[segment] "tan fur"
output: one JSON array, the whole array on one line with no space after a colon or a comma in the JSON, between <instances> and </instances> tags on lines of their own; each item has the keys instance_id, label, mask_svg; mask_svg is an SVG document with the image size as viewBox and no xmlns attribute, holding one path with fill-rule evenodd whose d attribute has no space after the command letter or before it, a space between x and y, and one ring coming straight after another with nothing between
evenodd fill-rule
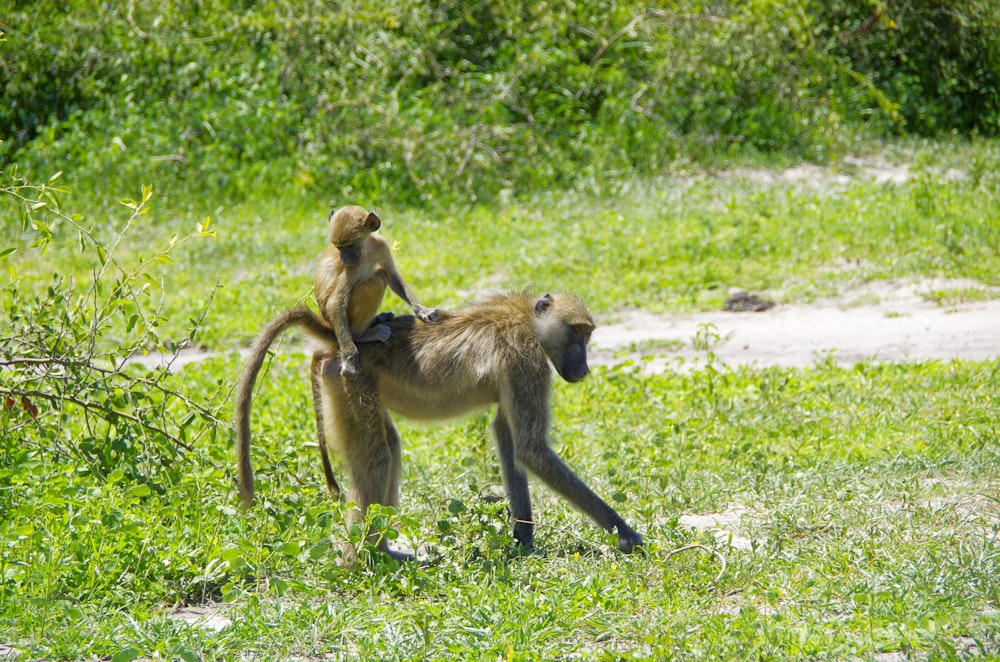
<instances>
[{"instance_id":1,"label":"tan fur","mask_svg":"<svg viewBox=\"0 0 1000 662\"><path fill-rule=\"evenodd\" d=\"M314 357L314 392L320 393L325 437L347 463L353 481L351 497L358 509L354 517L361 518L370 504L398 505L401 460L400 439L387 410L418 420L440 420L497 404L492 429L510 502L515 538L525 550L533 546L533 526L526 471L532 472L608 531L618 533L620 550L630 553L643 539L565 465L548 445L550 363L567 382L581 381L588 372L585 349L595 325L584 304L570 294L535 296L525 293L494 296L459 312L441 314L438 322L430 325L409 315L386 322L392 332L386 342L358 347L362 374L349 380L342 377L335 336L328 332L324 357ZM249 434L237 436L242 496L252 495L252 474L242 460L249 457ZM251 387L239 390L238 417L248 418ZM245 374L264 359L252 353ZM373 538L384 551L399 557L406 556ZM254 352L266 353L264 332ZM265 327L265 331L280 326L278 319ZM249 424L239 419L238 431Z\"/></svg>"},{"instance_id":2,"label":"tan fur","mask_svg":"<svg viewBox=\"0 0 1000 662\"><path fill-rule=\"evenodd\" d=\"M388 327L381 324L371 326L381 305L387 285L408 303L416 314L426 322L436 319L437 312L422 305L402 278L394 265L390 248L385 239L375 233L382 223L379 217L361 207L352 205L331 212L328 224L328 243L318 265L314 280L314 293L323 317L333 330L341 351L342 373L350 377L359 373L356 342L384 341L389 333Z\"/></svg>"}]
</instances>

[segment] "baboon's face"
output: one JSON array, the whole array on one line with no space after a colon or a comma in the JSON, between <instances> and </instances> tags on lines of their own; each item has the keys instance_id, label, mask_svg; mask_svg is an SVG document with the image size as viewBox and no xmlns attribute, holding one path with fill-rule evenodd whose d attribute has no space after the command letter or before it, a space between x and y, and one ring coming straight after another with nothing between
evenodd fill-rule
<instances>
[{"instance_id":1,"label":"baboon's face","mask_svg":"<svg viewBox=\"0 0 1000 662\"><path fill-rule=\"evenodd\" d=\"M576 297L546 294L537 301L535 307L535 322L534 326L537 339L561 378L570 383L579 382L589 374L589 367L587 363L587 346L595 325L585 306Z\"/></svg>"},{"instance_id":2,"label":"baboon's face","mask_svg":"<svg viewBox=\"0 0 1000 662\"><path fill-rule=\"evenodd\" d=\"M567 327L565 345L559 362L552 361L559 375L566 381L570 383L579 382L589 374L589 367L587 363L587 345L593 329L577 326Z\"/></svg>"},{"instance_id":3,"label":"baboon's face","mask_svg":"<svg viewBox=\"0 0 1000 662\"><path fill-rule=\"evenodd\" d=\"M379 229L381 222L378 216L358 206L349 206L332 211L328 219L328 240L338 249L342 263L348 267L356 265L361 259L363 247L369 235Z\"/></svg>"},{"instance_id":4,"label":"baboon's face","mask_svg":"<svg viewBox=\"0 0 1000 662\"><path fill-rule=\"evenodd\" d=\"M341 246L337 246L342 264L349 267L356 265L360 260L362 254L363 244L363 240L355 243Z\"/></svg>"}]
</instances>

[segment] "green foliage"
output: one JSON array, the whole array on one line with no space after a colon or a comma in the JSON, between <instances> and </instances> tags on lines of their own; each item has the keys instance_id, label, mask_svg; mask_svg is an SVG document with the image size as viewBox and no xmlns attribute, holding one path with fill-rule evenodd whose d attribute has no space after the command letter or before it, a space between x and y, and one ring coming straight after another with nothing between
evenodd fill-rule
<instances>
[{"instance_id":1,"label":"green foliage","mask_svg":"<svg viewBox=\"0 0 1000 662\"><path fill-rule=\"evenodd\" d=\"M829 44L827 51L849 58L850 66L870 79L872 85L893 101L908 131L923 135L933 135L956 131L996 135L1000 126L1000 5L991 0L956 1L920 0L893 2L887 0L839 0L832 2L809 2L806 9L814 17L816 37Z\"/></svg>"},{"instance_id":2,"label":"green foliage","mask_svg":"<svg viewBox=\"0 0 1000 662\"><path fill-rule=\"evenodd\" d=\"M46 185L33 184L13 173L0 189L4 211L17 217L15 244L1 251L11 276L0 289L6 322L0 334L0 368L4 377L0 390L0 448L6 458L29 463L55 455L79 464L79 470L112 481L139 481L131 496L148 496L150 489L166 490L176 479L180 453L205 434L214 435L217 423L212 408L189 400L166 368L143 371L129 361L148 352L164 352L164 362L181 347L175 342L165 343L158 334L163 320L156 297L158 283L150 274L152 264L169 259L171 250L194 236L211 236L207 227L199 227L195 235L171 239L170 245L133 265L121 262L116 250L122 238L150 211L151 188L143 187L141 200L122 200L130 215L109 243L103 239L77 215L63 211L61 199L71 191L52 178ZM55 271L42 283L29 281L25 288L12 259L23 251L25 264L49 250L78 251L90 261L90 281L78 284L71 274ZM194 340L199 322L192 320L186 343Z\"/></svg>"},{"instance_id":3,"label":"green foliage","mask_svg":"<svg viewBox=\"0 0 1000 662\"><path fill-rule=\"evenodd\" d=\"M344 530L344 509L325 494L315 448L302 446L313 434L308 398L304 354L279 354L267 374L255 404L254 460L262 490L245 519L236 512L236 497L228 442L207 439L177 459L183 471L167 491L149 490L119 474L100 479L55 456L4 457L5 518L0 528L0 568L6 579L0 613L8 643L34 657L75 659L121 655L190 659L229 659L250 648L267 659L322 656L391 659L563 658L586 650L591 657L667 658L697 650L714 659L745 657L864 657L891 652L941 655L976 644L984 655L996 654L1000 564L995 538L998 448L997 362L833 367L824 363L804 370L731 370L717 363L709 370L644 377L622 369L598 369L585 382L555 388L554 436L561 455L648 536L648 553L625 557L611 550L607 537L547 490L536 488L539 553L513 557L506 512L484 415L453 425L400 425L407 451L401 509L378 509L371 519L385 536L428 548L426 562L400 565L379 559L354 571L338 567L339 545L362 532ZM750 541L748 548L680 524L681 514L744 511L736 534ZM207 398L239 368L236 360L215 360L186 368L185 385ZM171 615L179 605L193 605L228 622L220 631L187 625ZM725 572L715 554L670 552L688 544L700 544L725 558Z\"/></svg>"},{"instance_id":4,"label":"green foliage","mask_svg":"<svg viewBox=\"0 0 1000 662\"><path fill-rule=\"evenodd\" d=\"M505 2L466 3L351 0L332 9L327 2L279 0L254 6L223 0L165 6L148 0L107 5L88 0L13 6L3 14L3 76L0 109L0 158L49 173L52 168L87 171L86 189L103 197L112 181L154 178L171 195L219 194L242 200L265 186L281 191L413 203L434 199L477 201L575 183L663 172L693 158L708 161L767 152L823 160L846 150L859 129L895 130L898 117L918 132L973 128L992 135L997 130L997 8L985 0L955 12L892 4L876 28L861 32L858 25L876 5L869 1L795 4L764 1L655 3L652 8L634 0L586 3L564 0L531 6Z\"/></svg>"}]
</instances>

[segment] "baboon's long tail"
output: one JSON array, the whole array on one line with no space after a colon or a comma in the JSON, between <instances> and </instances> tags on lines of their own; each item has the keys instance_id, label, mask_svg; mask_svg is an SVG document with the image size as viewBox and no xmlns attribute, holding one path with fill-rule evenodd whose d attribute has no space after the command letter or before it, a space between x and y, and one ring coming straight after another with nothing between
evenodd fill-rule
<instances>
[{"instance_id":1,"label":"baboon's long tail","mask_svg":"<svg viewBox=\"0 0 1000 662\"><path fill-rule=\"evenodd\" d=\"M253 472L250 460L250 411L255 383L270 346L279 335L292 326L300 326L311 336L323 342L335 342L333 331L313 311L303 306L288 310L274 318L265 325L255 340L238 382L236 421L239 488L241 505L244 510L249 508L253 500L254 488Z\"/></svg>"}]
</instances>

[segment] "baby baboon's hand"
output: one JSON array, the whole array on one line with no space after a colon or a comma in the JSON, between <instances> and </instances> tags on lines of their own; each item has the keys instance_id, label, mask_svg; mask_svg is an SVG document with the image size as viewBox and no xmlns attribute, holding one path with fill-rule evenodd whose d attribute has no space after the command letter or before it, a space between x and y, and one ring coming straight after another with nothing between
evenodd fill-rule
<instances>
[{"instance_id":1,"label":"baby baboon's hand","mask_svg":"<svg viewBox=\"0 0 1000 662\"><path fill-rule=\"evenodd\" d=\"M378 314L373 321L372 326L376 325L380 325L393 320L395 316L392 311L385 311Z\"/></svg>"},{"instance_id":2,"label":"baby baboon's hand","mask_svg":"<svg viewBox=\"0 0 1000 662\"><path fill-rule=\"evenodd\" d=\"M430 323L433 322L437 322L440 318L439 311L435 308L423 308L417 312L417 316L424 322Z\"/></svg>"}]
</instances>

